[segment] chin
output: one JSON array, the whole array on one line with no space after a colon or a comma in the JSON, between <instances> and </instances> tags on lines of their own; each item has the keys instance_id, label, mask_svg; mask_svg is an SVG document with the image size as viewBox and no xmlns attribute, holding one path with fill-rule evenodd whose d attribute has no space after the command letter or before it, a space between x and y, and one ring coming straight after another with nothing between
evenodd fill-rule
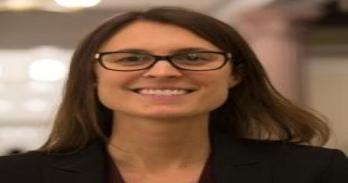
<instances>
[{"instance_id":1,"label":"chin","mask_svg":"<svg viewBox=\"0 0 348 183\"><path fill-rule=\"evenodd\" d=\"M139 116L146 118L155 119L167 120L171 120L176 119L176 120L190 118L201 116L207 116L207 113L188 112L186 110L185 112L181 111L172 111L158 110L156 111L145 113L140 114Z\"/></svg>"}]
</instances>

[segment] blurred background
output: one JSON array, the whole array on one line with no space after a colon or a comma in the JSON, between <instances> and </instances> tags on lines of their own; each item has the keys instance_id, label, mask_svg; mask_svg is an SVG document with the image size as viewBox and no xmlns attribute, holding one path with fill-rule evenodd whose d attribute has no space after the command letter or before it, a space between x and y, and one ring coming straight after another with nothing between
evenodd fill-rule
<instances>
[{"instance_id":1,"label":"blurred background","mask_svg":"<svg viewBox=\"0 0 348 183\"><path fill-rule=\"evenodd\" d=\"M299 105L311 110L317 111L326 116L333 131L332 137L327 146L340 149L348 153L348 0L0 0L0 154L17 153L34 149L40 146L46 139L52 124L52 120L60 100L72 52L82 38L94 28L110 16L126 11L144 9L155 6L178 6L193 9L213 16L235 27L250 43L263 64L276 88L287 97Z\"/></svg>"}]
</instances>

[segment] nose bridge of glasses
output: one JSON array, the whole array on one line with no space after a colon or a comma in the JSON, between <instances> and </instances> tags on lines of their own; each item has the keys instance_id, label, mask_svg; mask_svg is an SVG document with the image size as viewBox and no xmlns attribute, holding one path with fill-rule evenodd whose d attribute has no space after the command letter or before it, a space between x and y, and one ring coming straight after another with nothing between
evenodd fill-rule
<instances>
[{"instance_id":1,"label":"nose bridge of glasses","mask_svg":"<svg viewBox=\"0 0 348 183\"><path fill-rule=\"evenodd\" d=\"M152 67L157 64L157 62L163 61L168 62L166 63L177 69L177 66L176 65L172 63L171 58L171 56L167 55L162 56L154 55L153 54L154 60L154 64L153 62Z\"/></svg>"},{"instance_id":2,"label":"nose bridge of glasses","mask_svg":"<svg viewBox=\"0 0 348 183\"><path fill-rule=\"evenodd\" d=\"M170 74L170 75L174 74L176 75L180 73L179 69L172 63L170 56L155 56L155 55L153 56L155 59L153 63L150 67L149 73L150 72L151 74L160 75L166 75ZM165 61L161 63L160 62L160 61Z\"/></svg>"},{"instance_id":3,"label":"nose bridge of glasses","mask_svg":"<svg viewBox=\"0 0 348 183\"><path fill-rule=\"evenodd\" d=\"M155 60L155 62L162 61L166 61L170 62L170 56L167 55L163 56L153 55L153 56Z\"/></svg>"}]
</instances>

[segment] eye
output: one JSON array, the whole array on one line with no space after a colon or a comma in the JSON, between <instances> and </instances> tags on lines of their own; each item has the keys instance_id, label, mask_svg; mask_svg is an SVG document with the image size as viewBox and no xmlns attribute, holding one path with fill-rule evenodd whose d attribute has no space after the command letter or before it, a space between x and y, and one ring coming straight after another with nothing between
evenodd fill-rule
<instances>
[{"instance_id":1,"label":"eye","mask_svg":"<svg viewBox=\"0 0 348 183\"><path fill-rule=\"evenodd\" d=\"M118 56L116 61L119 62L137 62L141 61L146 60L146 57L142 55L119 55L119 58Z\"/></svg>"},{"instance_id":2,"label":"eye","mask_svg":"<svg viewBox=\"0 0 348 183\"><path fill-rule=\"evenodd\" d=\"M184 55L185 57L185 59L190 60L197 60L201 59L200 55L195 53L192 53Z\"/></svg>"},{"instance_id":3,"label":"eye","mask_svg":"<svg viewBox=\"0 0 348 183\"><path fill-rule=\"evenodd\" d=\"M122 57L124 58L120 58L116 61L119 62L136 62L142 59L138 57Z\"/></svg>"},{"instance_id":4,"label":"eye","mask_svg":"<svg viewBox=\"0 0 348 183\"><path fill-rule=\"evenodd\" d=\"M178 62L185 63L200 63L210 61L212 60L210 53L184 53L186 54L181 54L173 56L173 60Z\"/></svg>"},{"instance_id":5,"label":"eye","mask_svg":"<svg viewBox=\"0 0 348 183\"><path fill-rule=\"evenodd\" d=\"M200 61L207 60L207 58L208 58L206 54L202 53L191 53L183 55L184 56L184 60L185 59L188 61Z\"/></svg>"},{"instance_id":6,"label":"eye","mask_svg":"<svg viewBox=\"0 0 348 183\"><path fill-rule=\"evenodd\" d=\"M132 53L111 53L113 54L108 54L104 56L103 61L111 64L115 64L130 65L141 64L151 62L153 61L153 57L149 55L144 54Z\"/></svg>"}]
</instances>

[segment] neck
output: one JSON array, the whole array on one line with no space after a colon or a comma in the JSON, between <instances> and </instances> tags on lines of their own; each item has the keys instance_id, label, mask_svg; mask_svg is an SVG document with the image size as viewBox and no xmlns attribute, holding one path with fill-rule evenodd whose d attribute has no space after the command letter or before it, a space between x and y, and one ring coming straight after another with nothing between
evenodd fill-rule
<instances>
[{"instance_id":1,"label":"neck","mask_svg":"<svg viewBox=\"0 0 348 183\"><path fill-rule=\"evenodd\" d=\"M119 166L155 171L157 170L183 168L186 167L204 164L209 154L210 149L208 129L208 116L200 117L193 117L189 119L178 119L174 120L162 119L140 119L122 116L118 114L114 121L113 129L108 148L110 154Z\"/></svg>"}]
</instances>

